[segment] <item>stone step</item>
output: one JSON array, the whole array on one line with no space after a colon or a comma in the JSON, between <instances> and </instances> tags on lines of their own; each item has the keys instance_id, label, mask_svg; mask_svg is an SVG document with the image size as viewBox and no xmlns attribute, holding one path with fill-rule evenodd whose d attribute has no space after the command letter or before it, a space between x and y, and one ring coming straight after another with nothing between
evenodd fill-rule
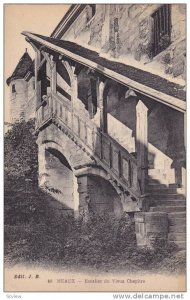
<instances>
[{"instance_id":1,"label":"stone step","mask_svg":"<svg viewBox=\"0 0 190 300\"><path fill-rule=\"evenodd\" d=\"M155 179L151 178L151 180L149 177L148 182L148 184L158 184L169 185L169 182L167 180L163 180L162 178L162 180L154 178Z\"/></svg>"},{"instance_id":2,"label":"stone step","mask_svg":"<svg viewBox=\"0 0 190 300\"><path fill-rule=\"evenodd\" d=\"M175 218L177 217L170 218L169 216L169 226L172 226L170 227L175 226L180 226L178 227L182 226L186 226L186 219L184 218Z\"/></svg>"},{"instance_id":3,"label":"stone step","mask_svg":"<svg viewBox=\"0 0 190 300\"><path fill-rule=\"evenodd\" d=\"M183 189L177 188L166 187L153 189L149 187L147 189L147 193L148 192L151 194L165 194L163 195L168 194L177 194L181 195L183 193L182 190Z\"/></svg>"},{"instance_id":4,"label":"stone step","mask_svg":"<svg viewBox=\"0 0 190 300\"><path fill-rule=\"evenodd\" d=\"M150 211L153 212L170 212L168 213L173 212L185 212L186 210L186 206L158 206L154 207L150 207Z\"/></svg>"},{"instance_id":5,"label":"stone step","mask_svg":"<svg viewBox=\"0 0 190 300\"><path fill-rule=\"evenodd\" d=\"M186 233L177 233L171 232L173 233L169 233L168 236L168 240L171 241L186 241Z\"/></svg>"},{"instance_id":6,"label":"stone step","mask_svg":"<svg viewBox=\"0 0 190 300\"><path fill-rule=\"evenodd\" d=\"M182 226L174 225L173 226L169 226L169 233L186 233L186 225L180 225Z\"/></svg>"},{"instance_id":7,"label":"stone step","mask_svg":"<svg viewBox=\"0 0 190 300\"><path fill-rule=\"evenodd\" d=\"M179 249L186 249L186 242L184 241L175 241L174 243L178 246ZM170 242L170 241L169 240L169 242ZM173 243L173 242L172 242L172 243Z\"/></svg>"},{"instance_id":8,"label":"stone step","mask_svg":"<svg viewBox=\"0 0 190 300\"><path fill-rule=\"evenodd\" d=\"M152 197L152 199L161 199L159 200L166 199L170 200L179 199L185 199L185 196L181 194L157 194L159 193L151 195Z\"/></svg>"},{"instance_id":9,"label":"stone step","mask_svg":"<svg viewBox=\"0 0 190 300\"><path fill-rule=\"evenodd\" d=\"M162 199L164 200L158 199L160 200L155 200L151 201L155 204L152 206L158 206L156 205L161 206L185 206L186 204L186 200L182 199L178 199L170 200Z\"/></svg>"},{"instance_id":10,"label":"stone step","mask_svg":"<svg viewBox=\"0 0 190 300\"><path fill-rule=\"evenodd\" d=\"M186 212L169 212L168 215L169 220L176 218L176 219L180 218L179 219L181 218L185 220L186 218Z\"/></svg>"},{"instance_id":11,"label":"stone step","mask_svg":"<svg viewBox=\"0 0 190 300\"><path fill-rule=\"evenodd\" d=\"M152 183L148 181L148 188L151 189L160 189L164 188L163 189L167 188L171 188L176 189L178 188L178 185L176 184L163 184L155 182Z\"/></svg>"}]
</instances>

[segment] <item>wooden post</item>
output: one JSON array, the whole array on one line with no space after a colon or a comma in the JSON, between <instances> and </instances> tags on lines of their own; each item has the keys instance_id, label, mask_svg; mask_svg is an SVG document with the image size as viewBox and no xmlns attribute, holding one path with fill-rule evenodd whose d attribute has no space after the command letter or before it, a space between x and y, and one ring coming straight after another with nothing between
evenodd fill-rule
<instances>
[{"instance_id":1,"label":"wooden post","mask_svg":"<svg viewBox=\"0 0 190 300\"><path fill-rule=\"evenodd\" d=\"M136 145L137 157L138 177L139 182L140 180L141 194L145 194L146 188L146 182L148 174L148 121L147 117L148 109L145 105L141 100L139 100L136 107Z\"/></svg>"},{"instance_id":2,"label":"wooden post","mask_svg":"<svg viewBox=\"0 0 190 300\"><path fill-rule=\"evenodd\" d=\"M41 81L38 80L38 74L40 66L41 60L41 53L40 51L34 43L27 37L26 36L26 41L30 43L30 44L33 48L35 52L35 61L34 65L35 77L35 90L36 110L40 107L41 103Z\"/></svg>"},{"instance_id":3,"label":"wooden post","mask_svg":"<svg viewBox=\"0 0 190 300\"><path fill-rule=\"evenodd\" d=\"M71 99L73 103L74 105L74 103L77 99L78 95L78 87L77 76L74 72L73 74L73 77L71 85L72 85L72 99Z\"/></svg>"},{"instance_id":4,"label":"wooden post","mask_svg":"<svg viewBox=\"0 0 190 300\"><path fill-rule=\"evenodd\" d=\"M187 114L185 110L184 117L184 144L185 150L186 152L186 148L187 136Z\"/></svg>"},{"instance_id":5,"label":"wooden post","mask_svg":"<svg viewBox=\"0 0 190 300\"><path fill-rule=\"evenodd\" d=\"M36 103L36 110L40 107L41 103L41 81L38 80L38 75L41 59L41 54L40 52L36 47L35 52L35 87Z\"/></svg>"},{"instance_id":6,"label":"wooden post","mask_svg":"<svg viewBox=\"0 0 190 300\"><path fill-rule=\"evenodd\" d=\"M103 132L107 132L107 113L105 103L103 96L104 90L106 85L106 81L104 82L100 80L98 82L98 101L100 112L100 128Z\"/></svg>"},{"instance_id":7,"label":"wooden post","mask_svg":"<svg viewBox=\"0 0 190 300\"><path fill-rule=\"evenodd\" d=\"M56 63L53 59L53 56L51 59L51 91L52 93L56 93L57 81L56 65Z\"/></svg>"},{"instance_id":8,"label":"wooden post","mask_svg":"<svg viewBox=\"0 0 190 300\"><path fill-rule=\"evenodd\" d=\"M74 106L76 102L76 100L78 96L78 88L77 75L75 74L75 70L76 66L70 66L68 63L68 68L70 68L70 72L71 88L71 111L72 117L71 115L72 121L72 129L73 131L74 123L73 125L74 119Z\"/></svg>"}]
</instances>

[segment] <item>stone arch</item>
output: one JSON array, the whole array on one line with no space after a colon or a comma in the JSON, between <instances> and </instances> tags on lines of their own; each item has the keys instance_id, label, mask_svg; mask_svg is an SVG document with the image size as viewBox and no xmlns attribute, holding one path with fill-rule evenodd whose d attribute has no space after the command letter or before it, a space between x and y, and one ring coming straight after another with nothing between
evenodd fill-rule
<instances>
[{"instance_id":1,"label":"stone arch","mask_svg":"<svg viewBox=\"0 0 190 300\"><path fill-rule=\"evenodd\" d=\"M102 213L107 212L115 214L115 216L119 217L123 214L122 197L122 192L115 183L114 184L109 175L105 170L97 166L95 167L87 167L79 170L75 173L78 178L80 183L80 178L83 178L83 182L86 175L86 181L87 189L86 200L89 212Z\"/></svg>"},{"instance_id":2,"label":"stone arch","mask_svg":"<svg viewBox=\"0 0 190 300\"><path fill-rule=\"evenodd\" d=\"M61 146L54 142L43 141L45 142L39 146L39 168L40 182L40 186L47 191L57 200L64 205L64 209L78 211L79 201L77 179L73 171L73 168L70 161L66 156ZM41 163L40 160L40 155L41 157Z\"/></svg>"},{"instance_id":3,"label":"stone arch","mask_svg":"<svg viewBox=\"0 0 190 300\"><path fill-rule=\"evenodd\" d=\"M113 179L111 179L110 175L102 168L98 166L94 166L92 167L88 167L82 168L78 170L75 171L75 175L78 176L90 174L96 176L98 176L105 179L110 182L110 183L113 187L119 196L121 197L122 192L120 188L119 188L115 182L115 185Z\"/></svg>"},{"instance_id":4,"label":"stone arch","mask_svg":"<svg viewBox=\"0 0 190 300\"><path fill-rule=\"evenodd\" d=\"M55 141L44 140L42 144L45 150L53 149L60 153L61 155L65 157L68 162L69 166L71 167L72 171L74 171L73 164L72 165L72 160L70 158L70 153L59 144L56 137L55 136Z\"/></svg>"},{"instance_id":5,"label":"stone arch","mask_svg":"<svg viewBox=\"0 0 190 300\"><path fill-rule=\"evenodd\" d=\"M82 144L71 135L70 135L69 131L59 128L54 124L52 123L42 131L40 132L39 133L37 141L38 145L50 143L54 143L56 145L53 147L58 147L64 156L66 157L73 169L78 169L86 165L93 165L95 162L95 160L89 152L84 148Z\"/></svg>"},{"instance_id":6,"label":"stone arch","mask_svg":"<svg viewBox=\"0 0 190 300\"><path fill-rule=\"evenodd\" d=\"M71 83L73 79L73 73L74 75L72 68L69 63L68 61L62 60L61 61L63 65L67 71L70 78Z\"/></svg>"}]
</instances>

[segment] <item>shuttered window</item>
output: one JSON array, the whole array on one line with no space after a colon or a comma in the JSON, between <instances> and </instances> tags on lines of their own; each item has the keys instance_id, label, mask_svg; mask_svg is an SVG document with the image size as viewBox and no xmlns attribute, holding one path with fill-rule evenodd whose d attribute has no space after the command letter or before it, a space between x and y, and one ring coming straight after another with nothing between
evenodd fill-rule
<instances>
[{"instance_id":1,"label":"shuttered window","mask_svg":"<svg viewBox=\"0 0 190 300\"><path fill-rule=\"evenodd\" d=\"M155 56L164 50L169 46L171 39L171 19L170 4L166 4L162 6L156 11L154 13L152 16L153 20L153 40L152 55Z\"/></svg>"}]
</instances>

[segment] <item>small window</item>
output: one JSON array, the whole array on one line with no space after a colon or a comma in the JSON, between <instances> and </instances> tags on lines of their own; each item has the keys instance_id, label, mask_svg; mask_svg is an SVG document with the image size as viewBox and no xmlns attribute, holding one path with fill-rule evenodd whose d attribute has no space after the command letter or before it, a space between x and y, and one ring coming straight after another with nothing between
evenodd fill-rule
<instances>
[{"instance_id":1,"label":"small window","mask_svg":"<svg viewBox=\"0 0 190 300\"><path fill-rule=\"evenodd\" d=\"M33 81L33 90L35 90L35 81Z\"/></svg>"},{"instance_id":2,"label":"small window","mask_svg":"<svg viewBox=\"0 0 190 300\"><path fill-rule=\"evenodd\" d=\"M153 40L152 55L155 56L164 50L168 47L171 41L171 19L170 8L170 4L166 4L162 6L152 15L153 21Z\"/></svg>"},{"instance_id":3,"label":"small window","mask_svg":"<svg viewBox=\"0 0 190 300\"><path fill-rule=\"evenodd\" d=\"M16 91L15 84L13 84L12 87L12 93L15 93Z\"/></svg>"}]
</instances>

